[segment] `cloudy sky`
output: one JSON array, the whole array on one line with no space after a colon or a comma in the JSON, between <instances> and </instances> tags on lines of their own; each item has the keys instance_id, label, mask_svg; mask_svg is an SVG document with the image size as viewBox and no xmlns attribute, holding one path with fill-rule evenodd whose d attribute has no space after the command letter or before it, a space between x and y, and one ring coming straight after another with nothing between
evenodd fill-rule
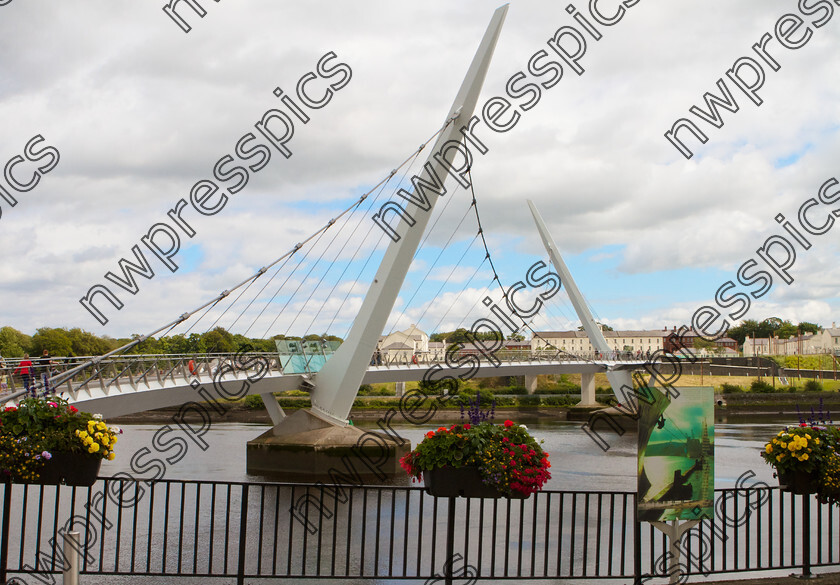
<instances>
[{"instance_id":1,"label":"cloudy sky","mask_svg":"<svg viewBox=\"0 0 840 585\"><path fill-rule=\"evenodd\" d=\"M0 183L18 202L14 207L0 197L0 322L32 334L37 327L77 327L114 337L149 332L232 287L312 234L389 174L440 128L497 2L479 0L406 2L199 0L207 15L200 19L183 0L177 8L192 30L187 34L154 2L13 0L0 7L0 165L23 156ZM600 41L588 36L579 76L565 63L563 77L504 134L481 128L489 153L476 159L472 172L484 233L503 284L521 281L530 265L546 256L524 201L534 199L598 318L618 328L658 328L685 323L771 236L787 234L773 219L779 212L796 222L798 208L839 171L840 8L824 0L805 16L788 0L644 0L627 9L617 25L597 25ZM191 331L202 331L214 324L251 334L346 332L385 243L365 208L284 265L271 283L256 282L234 306L218 305ZM329 51L352 70L352 77L321 109L305 109L311 120L296 125L288 160L277 152L217 214L203 217L189 206L182 216L196 232L173 258L179 270L169 271L139 241L198 181L213 179L213 168L271 108L281 107L275 87L294 97L296 84ZM466 191L457 190L437 206L432 234L411 268L388 328L416 322L428 330L467 326L485 310L478 302L493 286ZM746 318L779 317L825 325L840 320L837 228L810 238L811 249L797 248L791 286L775 277L771 291L753 304ZM583 30L560 2L512 1L479 103L506 94L507 81L541 49L560 60L546 42L564 25ZM134 296L104 279L137 244L145 253L156 276L138 280ZM702 97L722 78L739 108L736 113L720 109L724 124L718 129L688 110L693 106L708 109ZM758 107L725 74L739 58L748 56L764 67ZM102 326L78 301L95 284L108 284L125 305L119 312L99 298L108 322ZM663 136L683 116L693 121L709 136L706 144L680 133L695 155L688 161ZM574 314L562 294L533 323L538 328L575 327ZM50 161L48 145L61 153L58 161L30 191L14 190L8 179L23 184ZM780 67L777 72L751 48L767 32L773 37L765 46ZM798 49L783 48L776 29L806 43ZM813 207L808 216L820 224L836 204ZM600 0L602 13L616 13L619 0ZM806 22L796 31L786 13L798 15ZM393 198L394 180L378 201ZM402 171L417 172L423 158Z\"/></svg>"}]
</instances>

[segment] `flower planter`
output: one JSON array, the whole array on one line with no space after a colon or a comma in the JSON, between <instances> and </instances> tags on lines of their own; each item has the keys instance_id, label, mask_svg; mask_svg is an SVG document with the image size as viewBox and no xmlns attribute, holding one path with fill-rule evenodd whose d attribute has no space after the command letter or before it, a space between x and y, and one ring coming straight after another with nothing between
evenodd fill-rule
<instances>
[{"instance_id":1,"label":"flower planter","mask_svg":"<svg viewBox=\"0 0 840 585\"><path fill-rule=\"evenodd\" d=\"M102 461L100 457L92 456L82 453L60 452L54 452L39 473L39 478L33 483L48 485L90 486L94 484L98 475Z\"/></svg>"},{"instance_id":2,"label":"flower planter","mask_svg":"<svg viewBox=\"0 0 840 585\"><path fill-rule=\"evenodd\" d=\"M493 498L509 497L513 499L527 499L531 495L527 493L515 492L511 495L507 496L494 487L486 484L482 480L478 467L470 466L456 468L452 467L444 467L422 472L427 493L436 497Z\"/></svg>"},{"instance_id":3,"label":"flower planter","mask_svg":"<svg viewBox=\"0 0 840 585\"><path fill-rule=\"evenodd\" d=\"M819 488L818 477L816 473L800 471L789 471L785 472L779 472L778 476L779 482L783 490L796 494L812 494L817 493Z\"/></svg>"}]
</instances>

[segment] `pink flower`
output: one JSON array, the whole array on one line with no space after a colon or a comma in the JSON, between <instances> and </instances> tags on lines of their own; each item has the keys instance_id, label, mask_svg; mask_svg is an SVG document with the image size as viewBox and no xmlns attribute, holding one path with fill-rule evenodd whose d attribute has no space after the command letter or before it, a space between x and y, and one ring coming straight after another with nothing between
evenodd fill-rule
<instances>
[{"instance_id":1,"label":"pink flower","mask_svg":"<svg viewBox=\"0 0 840 585\"><path fill-rule=\"evenodd\" d=\"M49 403L48 401L48 405L54 408L57 408L58 406L58 404L54 402L50 401Z\"/></svg>"}]
</instances>

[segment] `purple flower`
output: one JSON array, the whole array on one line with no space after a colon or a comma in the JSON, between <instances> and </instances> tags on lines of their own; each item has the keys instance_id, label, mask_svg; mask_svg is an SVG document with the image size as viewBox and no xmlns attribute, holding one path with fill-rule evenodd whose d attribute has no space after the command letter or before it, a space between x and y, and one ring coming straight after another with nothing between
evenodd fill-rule
<instances>
[{"instance_id":1,"label":"purple flower","mask_svg":"<svg viewBox=\"0 0 840 585\"><path fill-rule=\"evenodd\" d=\"M47 460L51 459L52 455L48 452L47 451L43 451L41 454L42 457Z\"/></svg>"}]
</instances>

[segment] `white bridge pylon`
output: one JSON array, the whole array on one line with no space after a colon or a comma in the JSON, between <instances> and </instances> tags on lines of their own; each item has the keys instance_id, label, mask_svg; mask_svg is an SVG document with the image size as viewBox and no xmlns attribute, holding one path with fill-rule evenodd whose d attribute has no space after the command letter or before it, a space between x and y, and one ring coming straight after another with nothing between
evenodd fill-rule
<instances>
[{"instance_id":1,"label":"white bridge pylon","mask_svg":"<svg viewBox=\"0 0 840 585\"><path fill-rule=\"evenodd\" d=\"M612 351L601 330L597 324L583 296L577 286L569 270L561 256L553 239L536 207L532 201L528 200L528 204L539 232L552 263L559 274L563 285L593 347L603 355L607 355ZM633 381L630 371L608 367L606 375L611 386L617 402L621 403L622 399L618 394L632 395ZM594 379L590 377L584 377L581 384L582 398L581 406L597 406L594 394Z\"/></svg>"}]
</instances>

